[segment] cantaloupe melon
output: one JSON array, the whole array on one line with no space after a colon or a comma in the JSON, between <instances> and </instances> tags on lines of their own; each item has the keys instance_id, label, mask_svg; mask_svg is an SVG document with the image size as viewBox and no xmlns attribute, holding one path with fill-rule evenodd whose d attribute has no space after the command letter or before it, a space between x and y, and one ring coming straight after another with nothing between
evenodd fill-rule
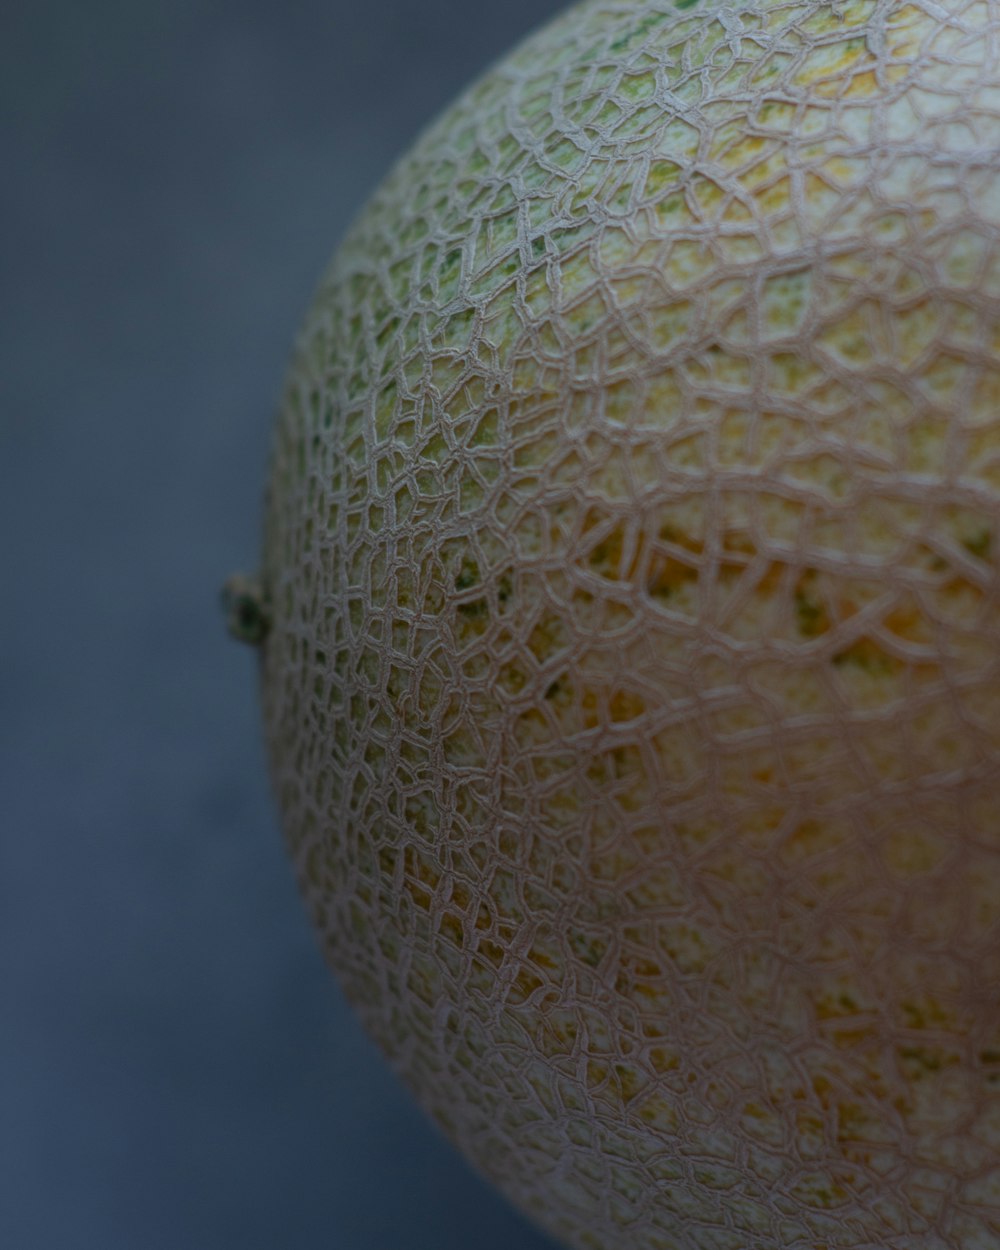
<instances>
[{"instance_id":1,"label":"cantaloupe melon","mask_svg":"<svg viewBox=\"0 0 1000 1250\"><path fill-rule=\"evenodd\" d=\"M321 284L297 348L276 433L261 572L263 701L277 798L307 905L347 997L423 1106L472 1162L538 1223L578 1250L997 1250L1000 1233L1000 1L958 0L587 0L538 33L470 89L421 138L363 210Z\"/></svg>"}]
</instances>

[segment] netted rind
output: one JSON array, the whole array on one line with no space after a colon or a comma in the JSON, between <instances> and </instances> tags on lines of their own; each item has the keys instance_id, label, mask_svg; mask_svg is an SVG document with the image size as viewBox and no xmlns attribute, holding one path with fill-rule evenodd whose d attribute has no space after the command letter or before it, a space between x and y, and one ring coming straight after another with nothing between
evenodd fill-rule
<instances>
[{"instance_id":1,"label":"netted rind","mask_svg":"<svg viewBox=\"0 0 1000 1250\"><path fill-rule=\"evenodd\" d=\"M275 782L303 890L345 991L406 1082L473 1162L548 1229L587 1250L989 1250L1000 1242L1000 3L718 3L589 0L540 33L462 96L395 169L338 252L304 327L276 437L263 568L273 621L264 650L264 695Z\"/></svg>"}]
</instances>

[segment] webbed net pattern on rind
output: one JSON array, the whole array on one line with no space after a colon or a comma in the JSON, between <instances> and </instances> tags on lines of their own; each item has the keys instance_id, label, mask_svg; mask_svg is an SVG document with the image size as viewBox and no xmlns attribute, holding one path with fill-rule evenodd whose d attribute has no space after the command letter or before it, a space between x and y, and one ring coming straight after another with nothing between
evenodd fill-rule
<instances>
[{"instance_id":1,"label":"webbed net pattern on rind","mask_svg":"<svg viewBox=\"0 0 1000 1250\"><path fill-rule=\"evenodd\" d=\"M263 570L274 613L262 680L275 782L302 887L343 987L405 1081L473 1162L552 1232L588 1250L994 1250L1000 1234L1000 2L711 4L711 0L589 0L540 33L468 92L396 167L335 258L303 330L275 440Z\"/></svg>"}]
</instances>

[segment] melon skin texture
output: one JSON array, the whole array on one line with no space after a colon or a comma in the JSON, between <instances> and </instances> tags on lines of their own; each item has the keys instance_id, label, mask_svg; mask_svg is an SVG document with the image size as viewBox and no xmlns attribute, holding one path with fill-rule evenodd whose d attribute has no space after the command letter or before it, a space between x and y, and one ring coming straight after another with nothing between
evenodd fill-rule
<instances>
[{"instance_id":1,"label":"melon skin texture","mask_svg":"<svg viewBox=\"0 0 1000 1250\"><path fill-rule=\"evenodd\" d=\"M301 890L342 988L404 1082L470 1161L540 1225L577 1250L997 1250L1000 1229L1000 3L600 1L573 7L482 78L419 139L361 213L322 281L296 349L274 442L261 574L273 623L262 649L262 690L274 783Z\"/></svg>"}]
</instances>

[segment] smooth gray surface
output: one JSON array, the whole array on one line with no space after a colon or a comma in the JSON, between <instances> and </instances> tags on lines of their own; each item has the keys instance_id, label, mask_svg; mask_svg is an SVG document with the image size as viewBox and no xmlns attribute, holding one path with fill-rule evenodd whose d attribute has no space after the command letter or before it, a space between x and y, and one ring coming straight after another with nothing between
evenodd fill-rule
<instances>
[{"instance_id":1,"label":"smooth gray surface","mask_svg":"<svg viewBox=\"0 0 1000 1250\"><path fill-rule=\"evenodd\" d=\"M467 80L561 5L547 0L326 3L18 0L0 17L1 300L0 305L0 642L0 1245L11 1250L275 1250L539 1250L547 1244L472 1174L416 1110L354 1021L317 952L284 855L263 769L252 654L226 641L217 608L217 587L230 570L254 567L270 421L296 324L336 240L392 159Z\"/></svg>"}]
</instances>

